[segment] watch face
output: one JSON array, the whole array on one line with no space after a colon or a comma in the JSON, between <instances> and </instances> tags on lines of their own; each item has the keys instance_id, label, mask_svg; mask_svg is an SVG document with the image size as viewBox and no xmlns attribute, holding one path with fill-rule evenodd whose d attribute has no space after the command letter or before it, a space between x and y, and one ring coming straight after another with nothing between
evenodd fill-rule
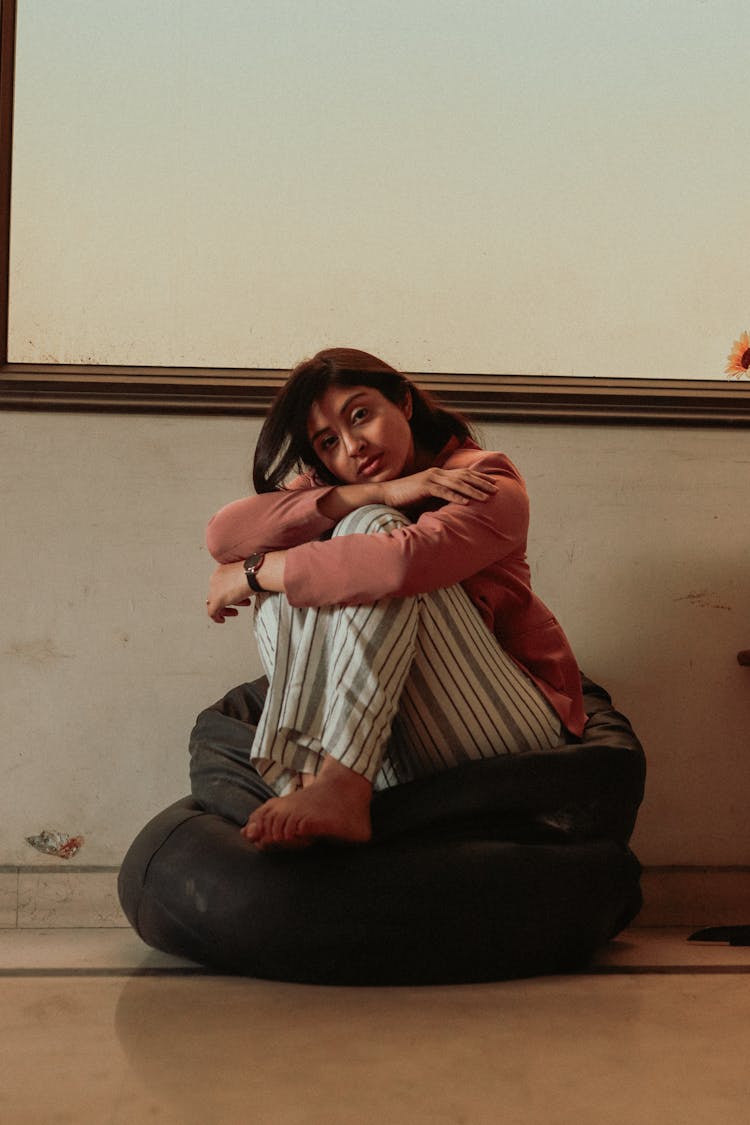
<instances>
[{"instance_id":1,"label":"watch face","mask_svg":"<svg viewBox=\"0 0 750 1125\"><path fill-rule=\"evenodd\" d=\"M251 590L255 593L261 593L262 589L256 577L256 572L260 567L265 557L264 553L258 553L248 557L244 563L244 568L248 584Z\"/></svg>"}]
</instances>

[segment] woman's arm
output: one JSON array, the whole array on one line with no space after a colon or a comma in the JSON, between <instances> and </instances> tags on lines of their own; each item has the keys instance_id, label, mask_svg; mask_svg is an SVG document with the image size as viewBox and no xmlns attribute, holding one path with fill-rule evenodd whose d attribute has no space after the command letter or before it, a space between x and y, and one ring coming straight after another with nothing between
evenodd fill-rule
<instances>
[{"instance_id":1,"label":"woman's arm","mask_svg":"<svg viewBox=\"0 0 750 1125\"><path fill-rule=\"evenodd\" d=\"M464 467L447 470L433 467L425 471L392 481L337 486L320 490L326 495L314 499L319 513L333 524L354 510L367 504L380 503L395 507L408 507L427 499L438 499L464 506L473 501L481 504L496 491L497 486L490 475ZM239 500L217 514L225 521L224 533L230 533L233 550L220 549L217 539L210 543L214 555L220 562L210 580L207 610L210 617L218 623L238 614L235 607L249 604L248 588L242 560L248 555L264 549L260 546L251 547L249 539L242 539L242 528L236 524L259 506ZM262 567L256 576L262 589L273 592L286 592L285 572L288 549L266 551ZM249 548L237 558L237 544ZM279 537L283 538L291 533L287 523ZM348 542L369 536L343 537ZM264 497L250 497L251 502Z\"/></svg>"},{"instance_id":2,"label":"woman's arm","mask_svg":"<svg viewBox=\"0 0 750 1125\"><path fill-rule=\"evenodd\" d=\"M284 589L291 604L299 606L339 604L369 604L383 597L409 596L462 582L486 567L512 555L524 558L528 525L528 498L521 478L508 459L498 454L484 454L471 470L491 477L496 491L483 494L483 499L466 499L445 503L440 509L422 514L414 524L388 534L340 536L325 542L311 542L288 550L285 560Z\"/></svg>"},{"instance_id":3,"label":"woman's arm","mask_svg":"<svg viewBox=\"0 0 750 1125\"><path fill-rule=\"evenodd\" d=\"M319 504L332 489L301 484L288 490L250 496L233 502L220 509L210 520L206 532L206 544L213 558L221 564L239 561L254 553L281 550L317 539L332 528L335 521L320 511Z\"/></svg>"},{"instance_id":4,"label":"woman's arm","mask_svg":"<svg viewBox=\"0 0 750 1125\"><path fill-rule=\"evenodd\" d=\"M210 553L217 562L224 563L239 561L254 553L281 550L317 540L347 514L367 504L384 504L397 508L407 507L428 499L462 502L481 498L495 489L490 478L469 468L445 469L432 467L422 472L392 481L328 486L314 486L310 477L300 477L286 490L247 497L226 505L208 523L206 542Z\"/></svg>"}]
</instances>

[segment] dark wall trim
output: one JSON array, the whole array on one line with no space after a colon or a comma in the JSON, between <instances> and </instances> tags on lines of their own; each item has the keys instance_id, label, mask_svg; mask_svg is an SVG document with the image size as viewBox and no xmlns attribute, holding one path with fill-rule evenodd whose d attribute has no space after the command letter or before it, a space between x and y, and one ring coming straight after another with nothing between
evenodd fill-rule
<instances>
[{"instance_id":1,"label":"dark wall trim","mask_svg":"<svg viewBox=\"0 0 750 1125\"><path fill-rule=\"evenodd\" d=\"M15 25L16 5L15 0L0 0L0 364L4 364L7 358L10 236L11 188L11 174L13 122L15 41Z\"/></svg>"},{"instance_id":2,"label":"dark wall trim","mask_svg":"<svg viewBox=\"0 0 750 1125\"><path fill-rule=\"evenodd\" d=\"M177 368L7 363L8 298L16 0L0 0L0 331L0 410L102 411L221 415L258 415L264 413L286 374L285 370ZM456 373L414 375L416 382L438 393L445 402L479 420L520 422L750 426L750 383L567 378Z\"/></svg>"},{"instance_id":3,"label":"dark wall trim","mask_svg":"<svg viewBox=\"0 0 750 1125\"><path fill-rule=\"evenodd\" d=\"M583 379L513 375L413 374L416 383L438 394L443 401L479 420L523 422L750 426L750 384L666 380ZM263 415L287 374L285 370L177 368L6 364L0 371L0 408L21 410L102 411L219 415Z\"/></svg>"}]
</instances>

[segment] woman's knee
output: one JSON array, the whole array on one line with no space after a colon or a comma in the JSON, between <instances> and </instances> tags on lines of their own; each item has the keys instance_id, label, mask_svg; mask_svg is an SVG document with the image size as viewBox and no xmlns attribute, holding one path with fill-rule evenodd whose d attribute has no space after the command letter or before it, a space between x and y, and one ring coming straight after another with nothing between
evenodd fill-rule
<instances>
[{"instance_id":1,"label":"woman's knee","mask_svg":"<svg viewBox=\"0 0 750 1125\"><path fill-rule=\"evenodd\" d=\"M383 505L373 504L358 508L347 515L337 524L333 531L333 535L369 534L386 533L408 525L412 522L399 510Z\"/></svg>"}]
</instances>

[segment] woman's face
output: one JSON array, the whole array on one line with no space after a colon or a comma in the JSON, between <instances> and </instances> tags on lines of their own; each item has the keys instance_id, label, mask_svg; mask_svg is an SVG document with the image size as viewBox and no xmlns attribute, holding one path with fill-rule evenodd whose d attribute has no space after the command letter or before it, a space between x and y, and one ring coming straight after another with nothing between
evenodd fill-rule
<instances>
[{"instance_id":1,"label":"woman's face","mask_svg":"<svg viewBox=\"0 0 750 1125\"><path fill-rule=\"evenodd\" d=\"M393 480L414 471L415 449L409 420L413 408L409 395L403 405L396 405L375 389L366 386L338 387L333 386L312 406L308 419L308 437L321 462L341 483L358 483Z\"/></svg>"}]
</instances>

